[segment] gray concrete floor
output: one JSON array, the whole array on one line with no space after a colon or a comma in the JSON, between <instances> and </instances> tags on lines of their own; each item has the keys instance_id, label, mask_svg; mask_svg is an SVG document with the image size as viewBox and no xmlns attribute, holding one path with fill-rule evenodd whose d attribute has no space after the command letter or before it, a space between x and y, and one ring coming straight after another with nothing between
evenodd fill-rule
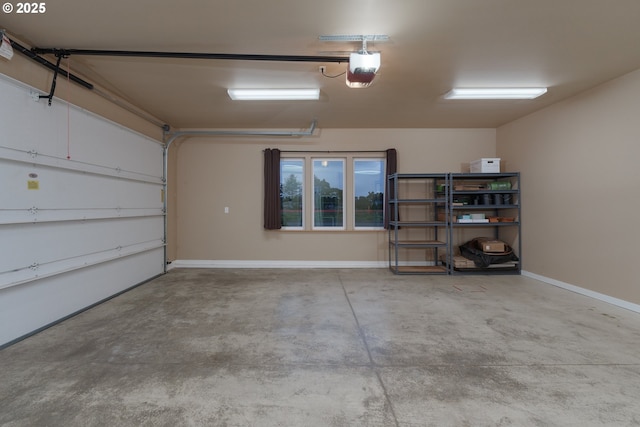
<instances>
[{"instance_id":1,"label":"gray concrete floor","mask_svg":"<svg viewBox=\"0 0 640 427\"><path fill-rule=\"evenodd\" d=\"M640 426L640 315L521 276L394 276L386 270L321 270L176 270L12 346L0 351L0 425L5 426L434 426Z\"/></svg>"}]
</instances>

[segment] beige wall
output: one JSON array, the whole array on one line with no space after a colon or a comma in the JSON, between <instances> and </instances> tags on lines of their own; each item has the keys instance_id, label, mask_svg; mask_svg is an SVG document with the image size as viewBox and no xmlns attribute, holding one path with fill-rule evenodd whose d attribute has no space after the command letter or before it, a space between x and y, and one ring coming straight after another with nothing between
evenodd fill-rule
<instances>
[{"instance_id":1,"label":"beige wall","mask_svg":"<svg viewBox=\"0 0 640 427\"><path fill-rule=\"evenodd\" d=\"M235 137L193 138L179 142L170 151L170 159L176 169L170 172L170 200L174 200L176 235L177 242L170 242L170 254L181 260L233 260L258 261L273 260L317 261L387 261L387 234L383 231L267 231L262 228L263 150L269 147L284 150L380 150L391 148L398 149L398 168L400 173L460 172L463 165L479 157L495 157L495 129L432 129L428 130L408 129L352 129L346 130L320 129L315 136L300 138L239 138ZM230 213L225 215L223 207L229 207Z\"/></svg>"},{"instance_id":2,"label":"beige wall","mask_svg":"<svg viewBox=\"0 0 640 427\"><path fill-rule=\"evenodd\" d=\"M636 268L640 232L636 223L640 212L640 118L640 71L637 71L499 128L497 132L497 154L522 173L523 269L530 272L634 303L640 303L640 287Z\"/></svg>"}]
</instances>

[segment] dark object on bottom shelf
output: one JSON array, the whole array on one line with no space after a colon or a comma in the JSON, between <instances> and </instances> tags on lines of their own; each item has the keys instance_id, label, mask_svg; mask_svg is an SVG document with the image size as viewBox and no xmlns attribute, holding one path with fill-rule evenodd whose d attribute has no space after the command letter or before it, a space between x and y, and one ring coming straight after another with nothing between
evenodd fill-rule
<instances>
[{"instance_id":1,"label":"dark object on bottom shelf","mask_svg":"<svg viewBox=\"0 0 640 427\"><path fill-rule=\"evenodd\" d=\"M479 267L467 268L469 267L453 267L455 271L464 272L485 272L489 273L508 272L518 271L518 262L506 262L508 263L492 264L485 268Z\"/></svg>"},{"instance_id":2,"label":"dark object on bottom shelf","mask_svg":"<svg viewBox=\"0 0 640 427\"><path fill-rule=\"evenodd\" d=\"M465 243L459 247L461 255L468 259L473 260L476 267L485 268L489 267L492 264L500 264L512 261L517 261L520 259L513 253L513 249L505 243L505 251L500 253L487 253L482 250L482 242L486 241L486 238L476 238Z\"/></svg>"},{"instance_id":3,"label":"dark object on bottom shelf","mask_svg":"<svg viewBox=\"0 0 640 427\"><path fill-rule=\"evenodd\" d=\"M481 272L491 274L496 273L515 272L519 271L519 261L512 261L496 264L492 264L484 268L476 266L473 260L471 260L459 255L453 255L451 263L454 271L463 272ZM443 254L440 258L443 265L447 265L447 255Z\"/></svg>"}]
</instances>

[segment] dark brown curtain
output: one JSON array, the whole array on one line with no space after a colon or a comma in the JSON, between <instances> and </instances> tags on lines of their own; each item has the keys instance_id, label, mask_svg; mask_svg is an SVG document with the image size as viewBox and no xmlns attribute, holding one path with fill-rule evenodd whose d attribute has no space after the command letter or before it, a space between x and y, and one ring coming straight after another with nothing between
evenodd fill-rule
<instances>
[{"instance_id":1,"label":"dark brown curtain","mask_svg":"<svg viewBox=\"0 0 640 427\"><path fill-rule=\"evenodd\" d=\"M389 200L395 198L394 188L389 188L389 183L388 176L392 174L397 173L397 153L396 149L387 149L386 152L386 175L387 179L385 181L385 197L384 204L385 208L384 223L384 228L389 230L389 222L393 213L391 209L390 210Z\"/></svg>"},{"instance_id":2,"label":"dark brown curtain","mask_svg":"<svg viewBox=\"0 0 640 427\"><path fill-rule=\"evenodd\" d=\"M266 149L264 152L264 228L270 230L279 229L282 227L280 193L280 150L276 149Z\"/></svg>"}]
</instances>

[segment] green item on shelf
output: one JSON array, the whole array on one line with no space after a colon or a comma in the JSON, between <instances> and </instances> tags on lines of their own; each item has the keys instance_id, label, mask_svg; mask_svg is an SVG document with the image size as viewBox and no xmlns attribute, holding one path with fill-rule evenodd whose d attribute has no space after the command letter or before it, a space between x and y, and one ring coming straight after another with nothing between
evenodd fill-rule
<instances>
[{"instance_id":1,"label":"green item on shelf","mask_svg":"<svg viewBox=\"0 0 640 427\"><path fill-rule=\"evenodd\" d=\"M490 190L510 190L511 188L511 182L509 181L495 181L497 182L492 182L488 184Z\"/></svg>"}]
</instances>

